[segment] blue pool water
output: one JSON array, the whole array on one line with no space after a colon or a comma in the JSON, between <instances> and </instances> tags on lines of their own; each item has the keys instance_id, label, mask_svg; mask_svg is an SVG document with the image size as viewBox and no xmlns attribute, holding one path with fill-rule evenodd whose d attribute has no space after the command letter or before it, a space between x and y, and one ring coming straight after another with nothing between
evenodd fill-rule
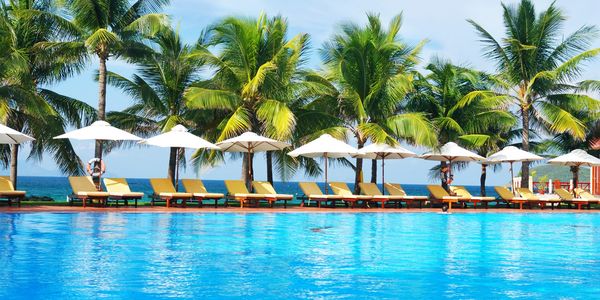
<instances>
[{"instance_id":1,"label":"blue pool water","mask_svg":"<svg viewBox=\"0 0 600 300\"><path fill-rule=\"evenodd\" d=\"M31 299L110 298L129 299L174 297L189 298L299 298L338 299L363 298L485 298L592 299L600 296L600 216L596 214L512 214L490 213L449 215L432 213L376 214L366 213L208 214L44 213L0 214L0 299Z\"/></svg>"}]
</instances>

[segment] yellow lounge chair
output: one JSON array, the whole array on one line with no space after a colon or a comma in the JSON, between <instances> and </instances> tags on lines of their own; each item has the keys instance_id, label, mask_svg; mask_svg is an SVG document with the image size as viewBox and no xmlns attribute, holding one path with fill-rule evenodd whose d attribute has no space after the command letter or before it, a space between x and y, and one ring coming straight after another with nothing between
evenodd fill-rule
<instances>
[{"instance_id":1,"label":"yellow lounge chair","mask_svg":"<svg viewBox=\"0 0 600 300\"><path fill-rule=\"evenodd\" d=\"M528 203L527 199L522 197L516 196L507 188L506 187L496 186L494 188L497 194L499 195L500 199L504 200L510 207L510 204L514 203L519 204L519 209L523 210L522 209L524 203Z\"/></svg>"},{"instance_id":2,"label":"yellow lounge chair","mask_svg":"<svg viewBox=\"0 0 600 300\"><path fill-rule=\"evenodd\" d=\"M582 205L589 205L588 199L584 199L576 198L568 191L562 188L554 189L554 193L559 196L562 202L568 204L570 209L571 206L569 205L573 204L577 205L577 209L580 210Z\"/></svg>"},{"instance_id":3,"label":"yellow lounge chair","mask_svg":"<svg viewBox=\"0 0 600 300\"><path fill-rule=\"evenodd\" d=\"M266 181L254 181L253 180L252 185L254 189L257 193L265 195L268 198L274 198L277 200L283 200L284 202L284 208L287 208L287 201L291 200L293 199L293 195L289 194L278 194L273 187L270 182Z\"/></svg>"},{"instance_id":4,"label":"yellow lounge chair","mask_svg":"<svg viewBox=\"0 0 600 300\"><path fill-rule=\"evenodd\" d=\"M187 193L192 193L193 197L198 203L201 208L204 200L214 200L215 202L214 207L217 208L219 199L223 199L225 196L221 193L212 193L208 192L203 183L200 179L182 179L182 183Z\"/></svg>"},{"instance_id":5,"label":"yellow lounge chair","mask_svg":"<svg viewBox=\"0 0 600 300\"><path fill-rule=\"evenodd\" d=\"M597 197L593 195L589 192L583 189L579 188L575 188L574 191L575 193L579 198L584 199L588 201L588 203L598 203L600 202L600 198Z\"/></svg>"},{"instance_id":6,"label":"yellow lounge chair","mask_svg":"<svg viewBox=\"0 0 600 300\"><path fill-rule=\"evenodd\" d=\"M9 206L13 205L12 204L13 200L17 200L16 201L19 208L21 206L21 202L24 198L27 192L23 191L17 191L15 190L12 182L8 176L0 176L0 199L6 199Z\"/></svg>"},{"instance_id":7,"label":"yellow lounge chair","mask_svg":"<svg viewBox=\"0 0 600 300\"><path fill-rule=\"evenodd\" d=\"M516 190L519 195L527 200L530 206L530 209L532 204L538 204L542 210L544 207L545 209L546 203L560 203L560 199L554 200L543 200L534 195L532 191L527 188L517 188ZM552 205L552 210L554 207L554 205Z\"/></svg>"},{"instance_id":8,"label":"yellow lounge chair","mask_svg":"<svg viewBox=\"0 0 600 300\"><path fill-rule=\"evenodd\" d=\"M332 206L335 207L336 201L341 201L342 197L338 195L329 195L323 194L322 190L319 187L315 182L299 182L299 186L304 194L301 198L302 200L300 205L302 208L305 204L305 200L309 201L308 206L310 203L310 201L315 201L320 209L322 202L332 202Z\"/></svg>"},{"instance_id":9,"label":"yellow lounge chair","mask_svg":"<svg viewBox=\"0 0 600 300\"><path fill-rule=\"evenodd\" d=\"M177 200L181 200L182 202L181 206L185 207L188 200L192 198L192 193L177 192L175 188L172 183L171 179L165 178L151 178L150 181L154 193L151 202L151 206L154 206L155 202L160 201L165 201L167 209L173 205L177 205Z\"/></svg>"},{"instance_id":10,"label":"yellow lounge chair","mask_svg":"<svg viewBox=\"0 0 600 300\"><path fill-rule=\"evenodd\" d=\"M429 190L431 198L434 200L444 203L448 204L448 209L451 210L452 208L452 203L456 203L460 201L461 200L466 200L467 198L460 196L453 196L449 195L447 191L442 187L438 185L428 185L427 188Z\"/></svg>"},{"instance_id":11,"label":"yellow lounge chair","mask_svg":"<svg viewBox=\"0 0 600 300\"><path fill-rule=\"evenodd\" d=\"M423 208L423 203L428 200L428 196L420 196L408 195L405 191L400 184L388 183L384 183L384 187L389 195L402 199L406 204L408 209L414 200L419 203L419 208Z\"/></svg>"},{"instance_id":12,"label":"yellow lounge chair","mask_svg":"<svg viewBox=\"0 0 600 300\"><path fill-rule=\"evenodd\" d=\"M140 192L132 192L125 178L102 178L107 191L109 194L109 199L115 199L117 208L119 205L119 200L123 200L126 206L130 200L134 200L135 204L134 205L137 209L138 201L145 195Z\"/></svg>"},{"instance_id":13,"label":"yellow lounge chair","mask_svg":"<svg viewBox=\"0 0 600 300\"><path fill-rule=\"evenodd\" d=\"M240 202L240 207L243 208L246 201L250 204L254 203L253 204L258 207L260 200L266 200L272 208L273 204L277 199L272 197L268 198L262 194L250 193L247 188L245 184L242 180L225 180L225 185L228 191L228 194L226 200L226 206L229 199Z\"/></svg>"},{"instance_id":14,"label":"yellow lounge chair","mask_svg":"<svg viewBox=\"0 0 600 300\"><path fill-rule=\"evenodd\" d=\"M85 208L88 200L98 200L102 206L106 206L109 195L109 193L97 190L95 183L93 181L91 176L74 176L68 178L73 192L74 193L69 196L71 204L76 200L81 200L84 208Z\"/></svg>"},{"instance_id":15,"label":"yellow lounge chair","mask_svg":"<svg viewBox=\"0 0 600 300\"><path fill-rule=\"evenodd\" d=\"M473 203L475 210L477 207L477 203L483 203L484 206L487 210L489 202L498 201L495 197L473 196L465 187L461 186L450 186L451 189L456 195L460 197L464 197L468 199L467 201Z\"/></svg>"},{"instance_id":16,"label":"yellow lounge chair","mask_svg":"<svg viewBox=\"0 0 600 300\"><path fill-rule=\"evenodd\" d=\"M353 209L358 201L363 201L364 205L367 206L367 202L370 201L384 202L387 201L385 198L369 196L365 195L354 195L346 183L342 182L330 182L329 184L334 194L341 196L343 201L350 202Z\"/></svg>"}]
</instances>

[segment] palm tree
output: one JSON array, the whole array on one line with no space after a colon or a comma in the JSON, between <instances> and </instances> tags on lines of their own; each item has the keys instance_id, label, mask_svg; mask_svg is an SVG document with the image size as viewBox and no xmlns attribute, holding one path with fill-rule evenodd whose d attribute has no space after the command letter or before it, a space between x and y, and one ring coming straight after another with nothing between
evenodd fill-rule
<instances>
[{"instance_id":1,"label":"palm tree","mask_svg":"<svg viewBox=\"0 0 600 300\"><path fill-rule=\"evenodd\" d=\"M338 89L337 95L333 96L334 102L330 104L337 107L338 114L352 134L356 141L358 148L362 148L370 138L373 142L397 143L395 139L406 139L413 143L431 145L435 140L431 125L420 112L403 113L397 109L412 87L415 68L423 42L416 47L410 47L400 40L401 15L394 16L387 29L384 29L378 15L367 14L368 22L364 27L351 23L342 24L339 32L323 45L321 52L326 71L326 76ZM355 189L358 189L358 184L362 179L362 159L357 157L355 167ZM372 168L372 181L376 180L376 168Z\"/></svg>"},{"instance_id":2,"label":"palm tree","mask_svg":"<svg viewBox=\"0 0 600 300\"><path fill-rule=\"evenodd\" d=\"M68 140L53 140L52 137L64 133L67 126L79 126L96 117L95 110L85 103L57 93L43 87L43 85L50 84L63 79L81 70L84 62L79 54L78 49L64 45L78 38L76 29L70 22L54 12L56 8L52 1L13 1L3 6L0 18L3 43L8 51L4 57L8 58L10 83L18 86L21 92L3 95L2 117L8 126L37 137L31 145L30 158L40 159L44 152L51 152L63 173L80 174L84 172L81 162ZM9 150L7 146L2 148L4 158L10 150L11 179L16 186L19 146L15 145ZM45 47L48 42L54 43L56 47Z\"/></svg>"},{"instance_id":3,"label":"palm tree","mask_svg":"<svg viewBox=\"0 0 600 300\"><path fill-rule=\"evenodd\" d=\"M83 34L80 45L84 45L88 52L98 58L99 64L98 80L99 86L98 111L98 120L104 120L106 113L106 91L107 61L112 57L117 57L128 52L131 56L140 47L145 48L138 43L141 33L151 33L155 32L164 25L167 19L165 15L156 13L165 5L169 3L169 0L138 0L133 2L128 0L67 0L66 5L73 17L74 22ZM95 157L102 158L102 143L96 141Z\"/></svg>"},{"instance_id":4,"label":"palm tree","mask_svg":"<svg viewBox=\"0 0 600 300\"><path fill-rule=\"evenodd\" d=\"M203 41L204 47L197 48L196 55L204 60L215 73L210 79L197 82L185 92L189 107L194 108L212 110L225 115L213 134L214 140L220 141L247 131L254 131L279 140L291 140L298 119L291 107L292 102L310 90L319 88L317 83L310 83L310 75L302 68L309 35L299 34L288 40L287 35L287 21L279 15L271 18L262 13L257 19L228 17L208 29ZM253 179L252 165L247 165L248 159L243 159L242 176L247 182ZM267 152L268 181L272 181L272 152ZM215 54L208 50L212 47L218 50ZM212 158L217 156L213 151Z\"/></svg>"},{"instance_id":5,"label":"palm tree","mask_svg":"<svg viewBox=\"0 0 600 300\"><path fill-rule=\"evenodd\" d=\"M193 133L201 135L206 130L217 125L214 120L216 119L213 113L196 109L191 109L186 106L183 95L186 89L199 78L199 73L202 62L200 58L193 54L195 48L182 42L179 33L171 27L165 27L149 39L152 44L146 48L147 55L127 57L138 66L138 74L133 75L132 80L114 73L108 72L108 83L121 89L132 97L134 101L132 105L120 112L108 112L107 119L113 124L141 136L148 136L171 130L176 124L182 124L191 129ZM171 148L169 156L168 176L175 181L175 171L178 148Z\"/></svg>"},{"instance_id":6,"label":"palm tree","mask_svg":"<svg viewBox=\"0 0 600 300\"><path fill-rule=\"evenodd\" d=\"M496 88L492 90L475 91L468 96L472 98L481 97L499 100L512 104L521 120L522 148L526 151L530 150L530 133L532 129L549 133L570 133L576 140L585 138L586 126L581 119L569 112L568 107L589 107L589 111L599 111L600 102L581 92L579 88L581 84L573 81L580 75L584 62L597 55L600 49L587 50L598 32L594 26L583 26L563 39L561 29L566 19L561 10L552 3L547 9L538 14L530 0L523 0L516 6L503 4L503 19L506 35L500 40L496 39L480 25L473 21L469 20L479 34L484 46L485 56L495 62L499 73L497 77ZM524 178L529 178L529 163L524 162L522 166L522 174ZM524 187L528 186L528 181L523 179Z\"/></svg>"},{"instance_id":7,"label":"palm tree","mask_svg":"<svg viewBox=\"0 0 600 300\"><path fill-rule=\"evenodd\" d=\"M436 128L436 143L433 148L439 147L448 142L458 142L469 148L474 149L484 156L497 149L499 144L507 142L506 134L514 125L516 120L503 106L492 99L472 99L464 97L473 91L487 88L492 83L487 75L465 67L454 65L449 61L434 57L425 69L430 73L419 78L415 83L415 91L409 94L405 107L407 111L420 112L426 114ZM482 183L485 184L485 167L482 171ZM440 166L444 166L447 162L442 162Z\"/></svg>"}]
</instances>

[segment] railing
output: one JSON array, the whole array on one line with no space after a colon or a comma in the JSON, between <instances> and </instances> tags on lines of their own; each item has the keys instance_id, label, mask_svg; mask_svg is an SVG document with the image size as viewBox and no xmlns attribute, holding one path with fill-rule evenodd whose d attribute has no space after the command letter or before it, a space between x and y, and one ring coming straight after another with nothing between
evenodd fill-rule
<instances>
[{"instance_id":1,"label":"railing","mask_svg":"<svg viewBox=\"0 0 600 300\"><path fill-rule=\"evenodd\" d=\"M549 180L548 182L538 182L534 181L531 183L533 183L532 187L534 192L538 192L539 188L537 187L541 184L544 184L545 188L545 192L549 192L553 190L558 188L562 188L567 190L571 190L572 188L572 182L570 181L566 182L556 181L558 180L552 181ZM577 187L583 189L587 191L590 191L591 186L591 182L578 182Z\"/></svg>"}]
</instances>

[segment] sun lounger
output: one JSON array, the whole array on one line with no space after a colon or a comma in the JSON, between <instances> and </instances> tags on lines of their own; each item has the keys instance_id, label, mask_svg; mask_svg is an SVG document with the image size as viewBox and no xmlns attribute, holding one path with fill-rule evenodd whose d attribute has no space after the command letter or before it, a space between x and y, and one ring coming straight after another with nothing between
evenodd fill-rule
<instances>
[{"instance_id":1,"label":"sun lounger","mask_svg":"<svg viewBox=\"0 0 600 300\"><path fill-rule=\"evenodd\" d=\"M350 202L353 209L358 201L362 201L367 207L367 201L372 201L383 202L388 201L384 198L382 198L364 195L354 195L346 183L342 182L330 182L329 184L334 194L341 196L343 201Z\"/></svg>"},{"instance_id":2,"label":"sun lounger","mask_svg":"<svg viewBox=\"0 0 600 300\"><path fill-rule=\"evenodd\" d=\"M460 201L461 200L467 200L467 198L466 197L458 196L453 196L449 195L447 191L442 187L438 185L428 185L427 188L429 190L431 198L434 200L444 203L448 204L448 209L452 209L452 203L456 203Z\"/></svg>"},{"instance_id":3,"label":"sun lounger","mask_svg":"<svg viewBox=\"0 0 600 300\"><path fill-rule=\"evenodd\" d=\"M570 209L572 203L576 205L578 210L580 210L582 205L588 205L590 204L587 199L584 199L576 198L568 191L562 188L559 188L554 190L555 194L559 196L561 200L561 202L568 204Z\"/></svg>"},{"instance_id":4,"label":"sun lounger","mask_svg":"<svg viewBox=\"0 0 600 300\"><path fill-rule=\"evenodd\" d=\"M541 209L545 207L547 203L551 203L552 205L551 204L552 210L554 207L554 203L560 203L560 199L553 200L549 199L541 199L533 194L533 192L527 188L516 188L517 192L519 195L527 200L531 207L532 204L539 204Z\"/></svg>"},{"instance_id":5,"label":"sun lounger","mask_svg":"<svg viewBox=\"0 0 600 300\"><path fill-rule=\"evenodd\" d=\"M600 198L593 195L589 192L580 188L575 188L574 191L575 193L579 198L584 199L588 201L588 203L598 203L600 202Z\"/></svg>"},{"instance_id":6,"label":"sun lounger","mask_svg":"<svg viewBox=\"0 0 600 300\"><path fill-rule=\"evenodd\" d=\"M19 208L21 206L21 202L24 198L27 192L23 191L17 191L15 190L12 182L8 176L0 176L0 199L5 199L10 207L13 201L16 201Z\"/></svg>"},{"instance_id":7,"label":"sun lounger","mask_svg":"<svg viewBox=\"0 0 600 300\"><path fill-rule=\"evenodd\" d=\"M69 196L71 205L76 200L81 200L84 208L85 208L88 200L94 201L95 200L99 201L100 205L106 206L109 195L109 193L97 190L95 183L93 181L91 176L74 176L68 178L72 189L73 193Z\"/></svg>"},{"instance_id":8,"label":"sun lounger","mask_svg":"<svg viewBox=\"0 0 600 300\"><path fill-rule=\"evenodd\" d=\"M212 193L208 192L203 183L200 179L182 179L182 183L187 193L192 193L194 200L198 201L199 206L202 207L204 200L215 200L214 207L217 208L218 202L219 199L223 199L225 196L221 193Z\"/></svg>"},{"instance_id":9,"label":"sun lounger","mask_svg":"<svg viewBox=\"0 0 600 300\"><path fill-rule=\"evenodd\" d=\"M408 209L414 200L419 203L419 208L422 208L424 202L428 201L428 196L420 196L408 195L404 190L400 184L388 183L384 183L384 187L390 196L398 197L399 198L406 203Z\"/></svg>"},{"instance_id":10,"label":"sun lounger","mask_svg":"<svg viewBox=\"0 0 600 300\"><path fill-rule=\"evenodd\" d=\"M519 204L519 209L522 209L524 203L529 203L529 202L526 198L518 196L515 196L508 188L504 187L496 186L494 188L496 192L502 200L504 200L509 205L513 203Z\"/></svg>"},{"instance_id":11,"label":"sun lounger","mask_svg":"<svg viewBox=\"0 0 600 300\"><path fill-rule=\"evenodd\" d=\"M270 198L274 198L277 200L283 200L284 202L284 208L287 208L287 201L291 200L293 199L293 195L287 194L278 194L273 187L270 182L266 181L254 181L253 180L252 185L255 191L260 194L264 194L266 197Z\"/></svg>"},{"instance_id":12,"label":"sun lounger","mask_svg":"<svg viewBox=\"0 0 600 300\"><path fill-rule=\"evenodd\" d=\"M240 207L243 208L245 202L252 204L258 207L260 200L266 200L272 208L274 202L278 199L274 198L267 198L266 195L254 193L250 193L246 187L245 183L241 180L225 180L225 184L228 191L228 194L226 200L226 206L229 199L240 202Z\"/></svg>"},{"instance_id":13,"label":"sun lounger","mask_svg":"<svg viewBox=\"0 0 600 300\"><path fill-rule=\"evenodd\" d=\"M308 206L310 203L310 201L315 201L320 209L322 202L328 203L326 202L331 202L333 207L335 207L336 201L341 201L342 197L338 195L327 195L322 192L318 185L314 182L299 182L299 186L304 194L301 198L301 202L300 206L303 207L305 204L305 200L308 200Z\"/></svg>"},{"instance_id":14,"label":"sun lounger","mask_svg":"<svg viewBox=\"0 0 600 300\"><path fill-rule=\"evenodd\" d=\"M182 201L181 205L185 207L188 200L192 199L192 194L183 192L177 192L170 179L166 178L151 178L150 181L154 193L151 198L151 206L154 206L156 202L160 201L164 201L166 203L166 207L168 208L174 205L177 205L177 201L180 200Z\"/></svg>"},{"instance_id":15,"label":"sun lounger","mask_svg":"<svg viewBox=\"0 0 600 300\"><path fill-rule=\"evenodd\" d=\"M125 205L128 205L129 201L132 200L135 202L134 207L137 207L138 201L145 195L140 192L132 192L126 179L124 178L102 178L107 191L109 194L109 199L114 199L118 208L119 204L119 200L123 200Z\"/></svg>"},{"instance_id":16,"label":"sun lounger","mask_svg":"<svg viewBox=\"0 0 600 300\"><path fill-rule=\"evenodd\" d=\"M493 202L498 200L494 197L474 196L464 187L462 186L451 186L451 190L458 196L467 198L466 202L468 202L473 203L475 210L477 207L477 203L482 203L487 210L489 202Z\"/></svg>"}]
</instances>

